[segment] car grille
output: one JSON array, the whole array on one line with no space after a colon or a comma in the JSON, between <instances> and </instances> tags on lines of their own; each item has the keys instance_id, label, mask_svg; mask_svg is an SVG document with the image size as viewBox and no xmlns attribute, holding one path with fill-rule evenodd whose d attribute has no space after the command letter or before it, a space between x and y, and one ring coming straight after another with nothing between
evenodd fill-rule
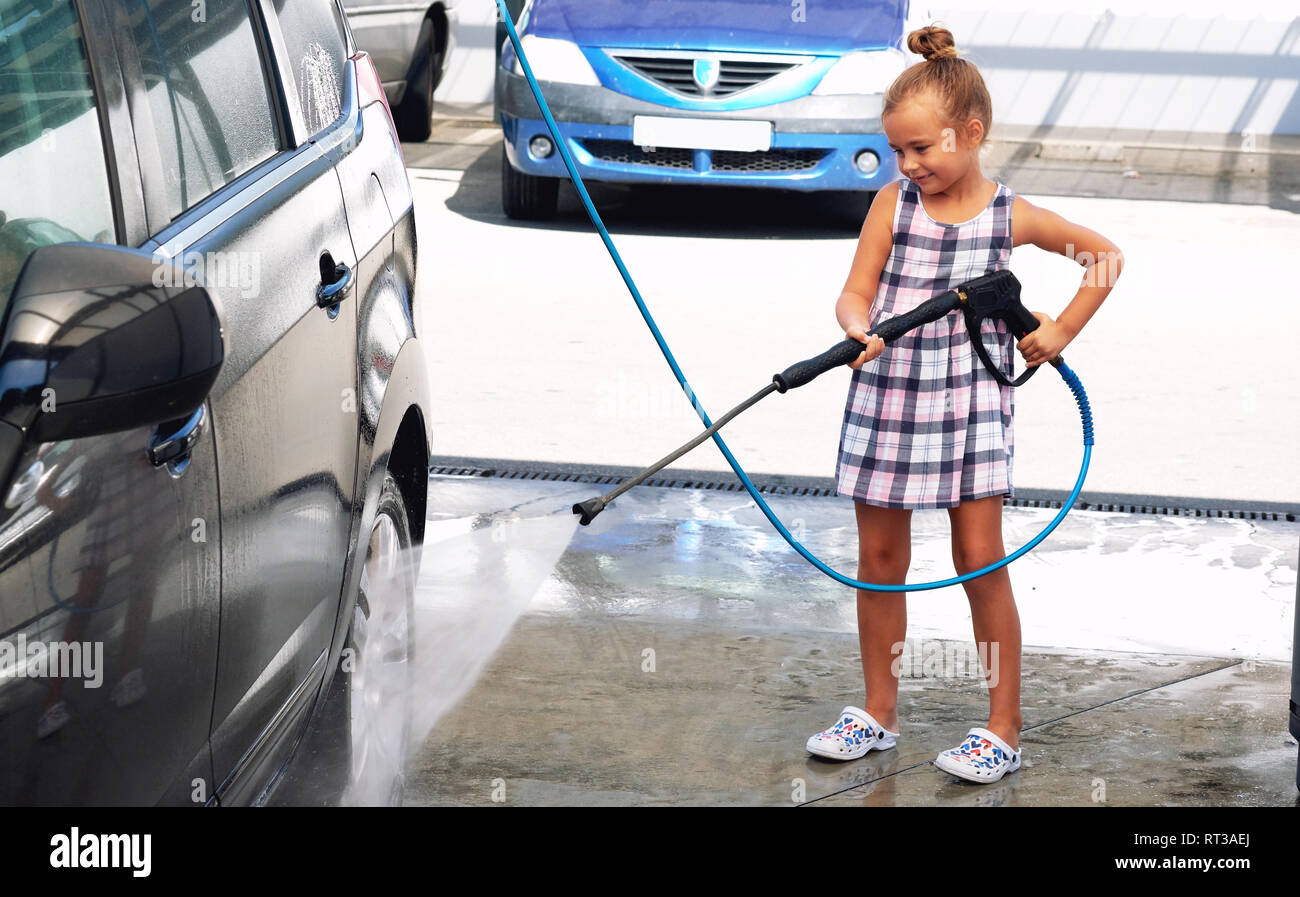
<instances>
[{"instance_id":1,"label":"car grille","mask_svg":"<svg viewBox=\"0 0 1300 897\"><path fill-rule=\"evenodd\" d=\"M587 139L582 141L586 149L596 158L602 161L626 164L640 164L666 168L693 169L693 150L682 148L658 148L653 152L648 152L631 142L601 139Z\"/></svg>"},{"instance_id":2,"label":"car grille","mask_svg":"<svg viewBox=\"0 0 1300 897\"><path fill-rule=\"evenodd\" d=\"M739 172L780 172L812 170L825 156L828 150L818 149L772 149L774 150L752 152L715 150L711 152L712 159L711 170ZM605 139L583 139L582 143L588 152L597 159L608 162L687 170L694 169L694 151L690 149L665 147L649 152L631 142Z\"/></svg>"},{"instance_id":3,"label":"car grille","mask_svg":"<svg viewBox=\"0 0 1300 897\"><path fill-rule=\"evenodd\" d=\"M719 58L720 72L718 81L711 90L704 89L695 80L693 72L696 55L651 55L611 54L613 58L629 69L663 87L682 95L697 97L724 97L748 89L795 67L798 63L787 58L770 58L755 54L753 59Z\"/></svg>"},{"instance_id":4,"label":"car grille","mask_svg":"<svg viewBox=\"0 0 1300 897\"><path fill-rule=\"evenodd\" d=\"M722 171L768 172L809 170L815 167L826 154L826 150L814 149L775 149L763 152L716 151L712 152L712 169Z\"/></svg>"}]
</instances>

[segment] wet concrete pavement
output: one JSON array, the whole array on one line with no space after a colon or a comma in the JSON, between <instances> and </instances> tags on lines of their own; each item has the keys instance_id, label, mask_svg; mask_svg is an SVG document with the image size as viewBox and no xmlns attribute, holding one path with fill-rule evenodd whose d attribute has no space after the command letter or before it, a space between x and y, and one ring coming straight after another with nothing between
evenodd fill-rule
<instances>
[{"instance_id":1,"label":"wet concrete pavement","mask_svg":"<svg viewBox=\"0 0 1300 897\"><path fill-rule=\"evenodd\" d=\"M896 749L844 764L820 761L804 751L806 737L830 724L841 706L863 702L853 593L809 566L780 540L747 495L644 486L620 498L589 527L575 529L557 563L476 684L426 739L409 774L406 803L431 805L839 805L1290 805L1296 802L1296 744L1286 731L1299 526L1295 522L1198 519L1076 511L1036 550L1010 567L1025 641L1023 688L1025 768L993 786L966 785L934 769L929 761L987 718L987 693L980 684L965 594L955 588L909 594L908 652L900 687L901 738ZM431 485L432 533L460 531L456 522L471 517L485 531L491 523L508 546L512 518L554 511L558 527L569 504L604 491L589 484L435 476ZM806 546L837 570L855 573L856 539L850 500L774 495L769 503ZM946 512L913 513L913 582L952 576ZM1010 506L1003 511L1008 550L1030 539L1055 512Z\"/></svg>"},{"instance_id":2,"label":"wet concrete pavement","mask_svg":"<svg viewBox=\"0 0 1300 897\"><path fill-rule=\"evenodd\" d=\"M1295 804L1296 746L1286 731L1299 526L1292 522L1076 510L1042 546L1010 567L1024 632L1025 768L994 787L959 785L928 762L986 719L987 696L968 660L901 680L902 737L898 749L843 765L811 759L802 746L845 705L863 702L853 592L819 573L784 544L745 493L640 487L571 538L508 637L484 639L484 675L424 741L407 784L411 804ZM1111 495L1131 504L1165 504L1171 495L1295 512L1299 496L1289 470L1300 430L1291 408L1297 373L1288 364L1297 306L1279 300L1295 219L1294 160L1285 179L1142 170L1139 180L1091 163L1049 162L1011 147L987 171L1034 201L1104 232L1126 250L1121 287L1065 354L1085 382L1097 416L1098 444L1084 497ZM427 144L404 146L418 209L423 307L436 322L428 357L445 399L433 413L437 453L517 464L638 467L700 430L568 184L555 222L512 223L499 210L500 132L483 121L444 121ZM594 184L592 196L694 389L714 414L750 394L768 375L838 339L828 328L861 217L843 198L756 191L640 189ZM435 476L430 504L445 558L464 551L511 569L516 517L592 497L602 486ZM830 476L843 404L843 378L827 375L795 396L756 407L729 426L725 439L746 469L809 478ZM1017 392L1016 493L1040 495L1072 485L1079 465L1078 414L1051 373ZM797 537L835 569L856 573L857 533L848 499L782 496L769 501ZM909 644L942 652L973 652L969 606L960 588L909 595ZM1057 315L1079 279L1069 262L1024 246L1011 264L1035 307ZM913 514L913 581L952 576L946 513ZM1009 550L1029 541L1056 512L1006 507L1003 530ZM1270 324L1265 328L1219 328L1225 295L1250 296ZM724 458L706 445L688 463L730 481ZM507 601L482 589L483 614L500 624ZM1210 255L1232 260L1223 273L1187 278ZM503 332L521 340L518 359L503 362L496 350ZM719 341L741 339L744 351L720 357ZM459 656L456 669L479 669L477 658ZM531 574L541 551L517 566Z\"/></svg>"}]
</instances>

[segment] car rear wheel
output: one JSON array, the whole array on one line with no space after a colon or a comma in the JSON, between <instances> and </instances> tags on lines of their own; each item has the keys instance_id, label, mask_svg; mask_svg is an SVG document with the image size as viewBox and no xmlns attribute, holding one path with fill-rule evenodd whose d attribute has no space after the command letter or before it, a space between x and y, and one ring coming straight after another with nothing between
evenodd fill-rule
<instances>
[{"instance_id":1,"label":"car rear wheel","mask_svg":"<svg viewBox=\"0 0 1300 897\"><path fill-rule=\"evenodd\" d=\"M409 520L401 492L391 474L386 474L376 516L363 547L366 557L351 614L349 630L338 671L328 692L324 713L336 744L333 777L343 803L355 805L400 805L404 786L410 733L411 667L415 577Z\"/></svg>"},{"instance_id":2,"label":"car rear wheel","mask_svg":"<svg viewBox=\"0 0 1300 897\"><path fill-rule=\"evenodd\" d=\"M422 142L430 138L432 127L431 122L436 73L441 70L441 61L435 41L436 37L432 21L426 19L422 27L417 45L417 52L402 100L395 112L394 118L399 137L404 142Z\"/></svg>"},{"instance_id":3,"label":"car rear wheel","mask_svg":"<svg viewBox=\"0 0 1300 897\"><path fill-rule=\"evenodd\" d=\"M512 219L543 220L554 218L557 209L559 182L557 178L531 176L517 171L511 164L503 145L502 152L502 204L506 215Z\"/></svg>"}]
</instances>

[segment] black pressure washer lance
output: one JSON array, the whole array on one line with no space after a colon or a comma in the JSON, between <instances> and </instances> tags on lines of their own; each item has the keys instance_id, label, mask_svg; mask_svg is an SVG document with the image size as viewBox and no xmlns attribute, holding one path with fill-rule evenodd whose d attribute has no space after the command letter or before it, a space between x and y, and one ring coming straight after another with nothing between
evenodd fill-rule
<instances>
[{"instance_id":1,"label":"black pressure washer lance","mask_svg":"<svg viewBox=\"0 0 1300 897\"><path fill-rule=\"evenodd\" d=\"M879 336L887 344L919 326L937 320L958 309L963 311L972 344L986 369L1003 385L1017 387L1026 382L1038 368L1028 368L1014 381L1008 379L991 360L981 339L981 324L988 319L1003 320L1018 340L1037 328L1041 322L1020 302L1020 283L1008 269L991 272L946 291L904 314L889 318L867 334ZM710 438L728 422L773 392L781 393L806 384L827 371L852 362L865 348L865 344L849 337L819 356L800 362L775 375L767 386L729 411L699 435L607 494L573 505L573 513L579 516L581 525L587 525L616 498ZM1091 445L1091 414L1085 414L1085 441ZM1049 362L1060 369L1064 358L1058 354ZM1081 395L1081 385L1075 395Z\"/></svg>"}]
</instances>

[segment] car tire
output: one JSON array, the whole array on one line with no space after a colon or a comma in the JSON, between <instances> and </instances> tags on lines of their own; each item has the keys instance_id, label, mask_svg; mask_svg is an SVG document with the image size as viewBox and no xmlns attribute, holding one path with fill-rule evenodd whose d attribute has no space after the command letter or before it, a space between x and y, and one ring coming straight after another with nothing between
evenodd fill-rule
<instances>
[{"instance_id":1,"label":"car tire","mask_svg":"<svg viewBox=\"0 0 1300 897\"><path fill-rule=\"evenodd\" d=\"M350 606L348 631L338 670L324 698L321 723L327 735L327 789L345 805L400 805L404 787L411 721L411 678L415 579L410 522L401 492L392 474L386 472L372 529L360 548L365 558L359 586Z\"/></svg>"},{"instance_id":2,"label":"car tire","mask_svg":"<svg viewBox=\"0 0 1300 897\"><path fill-rule=\"evenodd\" d=\"M502 200L503 209L509 218L524 220L548 220L554 218L557 210L559 182L558 178L532 176L517 171L511 164L503 145L501 158Z\"/></svg>"},{"instance_id":3,"label":"car tire","mask_svg":"<svg viewBox=\"0 0 1300 897\"><path fill-rule=\"evenodd\" d=\"M423 142L430 137L432 129L433 98L437 74L441 69L441 58L435 43L435 34L432 21L425 19L417 44L417 53L408 76L407 85L402 101L394 112L394 118L399 138L405 142Z\"/></svg>"}]
</instances>

